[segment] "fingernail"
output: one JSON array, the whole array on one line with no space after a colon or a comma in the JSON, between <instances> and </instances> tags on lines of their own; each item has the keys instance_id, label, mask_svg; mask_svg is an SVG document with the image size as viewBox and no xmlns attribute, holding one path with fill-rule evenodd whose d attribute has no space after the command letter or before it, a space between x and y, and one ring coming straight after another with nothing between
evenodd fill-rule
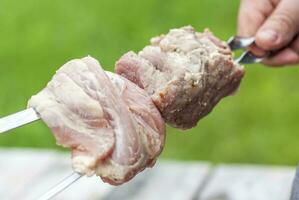
<instances>
[{"instance_id":1,"label":"fingernail","mask_svg":"<svg viewBox=\"0 0 299 200\"><path fill-rule=\"evenodd\" d=\"M267 30L263 30L258 33L257 37L261 40L269 42L273 42L273 43L277 41L278 37L278 33L275 31L271 29L265 29Z\"/></svg>"}]
</instances>

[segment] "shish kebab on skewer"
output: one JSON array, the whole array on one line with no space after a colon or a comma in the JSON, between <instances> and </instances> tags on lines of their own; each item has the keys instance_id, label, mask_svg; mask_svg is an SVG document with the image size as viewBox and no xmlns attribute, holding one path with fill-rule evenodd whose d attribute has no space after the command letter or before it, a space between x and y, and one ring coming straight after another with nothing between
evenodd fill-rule
<instances>
[{"instance_id":1,"label":"shish kebab on skewer","mask_svg":"<svg viewBox=\"0 0 299 200\"><path fill-rule=\"evenodd\" d=\"M44 195L39 199L49 199L77 180L83 175L98 175L105 181L115 185L128 181L145 168L153 166L164 145L165 130L164 121L172 126L182 129L187 129L196 125L199 119L207 115L222 98L235 92L244 74L244 68L238 64L247 64L259 62L263 59L256 57L247 51L239 58L234 61L231 50L248 47L254 42L253 38L232 37L226 44L218 39L210 32L197 33L192 27L188 26L178 29L172 29L168 34L153 38L151 44L138 53L130 52L124 55L116 64L116 74L103 71L98 61L91 57L73 60L61 67L45 89L30 99L28 109L0 119L0 134L9 130L37 120L41 119L51 128L58 143L72 149L73 165L74 173Z\"/></svg>"}]
</instances>

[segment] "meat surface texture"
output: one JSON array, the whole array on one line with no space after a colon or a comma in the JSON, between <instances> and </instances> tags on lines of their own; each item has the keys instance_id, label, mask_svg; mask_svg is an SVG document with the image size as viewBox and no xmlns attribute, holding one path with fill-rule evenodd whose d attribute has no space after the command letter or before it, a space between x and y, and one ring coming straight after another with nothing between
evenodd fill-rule
<instances>
[{"instance_id":1,"label":"meat surface texture","mask_svg":"<svg viewBox=\"0 0 299 200\"><path fill-rule=\"evenodd\" d=\"M165 121L172 126L182 129L187 129L195 126L200 119L210 113L216 104L224 97L234 93L238 87L244 74L244 68L233 61L231 50L226 44L215 37L210 31L206 30L202 33L197 33L191 26L188 26L177 29L172 29L168 34L159 36L151 39L151 44L137 54L131 51L122 56L116 63L116 73L130 80L146 91L152 98L155 104L160 111Z\"/></svg>"},{"instance_id":2,"label":"meat surface texture","mask_svg":"<svg viewBox=\"0 0 299 200\"><path fill-rule=\"evenodd\" d=\"M72 166L75 171L90 176L95 174L101 177L104 181L114 185L121 184L129 180L139 172L147 167L151 167L164 146L165 128L164 122L159 112L146 92L133 83L116 74L110 73L103 71L99 63L93 57L84 57L86 58L72 60L61 67L57 72L53 78L43 90L31 98L28 105L36 110L40 115L43 120L53 132L58 144L72 149Z\"/></svg>"}]
</instances>

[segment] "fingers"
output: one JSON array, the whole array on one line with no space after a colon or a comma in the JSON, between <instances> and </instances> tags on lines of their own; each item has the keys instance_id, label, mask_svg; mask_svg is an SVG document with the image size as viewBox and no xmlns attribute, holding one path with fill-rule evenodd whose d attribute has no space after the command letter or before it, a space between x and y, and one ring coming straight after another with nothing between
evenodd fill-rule
<instances>
[{"instance_id":1,"label":"fingers","mask_svg":"<svg viewBox=\"0 0 299 200\"><path fill-rule=\"evenodd\" d=\"M255 36L256 42L250 49L256 56L262 56L267 51L271 51L283 48L287 45L288 46L274 56L264 61L265 64L273 66L290 65L299 63L299 36L297 36L296 40L289 44L298 33L299 31L299 0L241 0L238 19L238 35L248 37Z\"/></svg>"},{"instance_id":2,"label":"fingers","mask_svg":"<svg viewBox=\"0 0 299 200\"><path fill-rule=\"evenodd\" d=\"M274 56L262 62L265 64L271 66L276 66L291 65L298 64L299 62L299 36L297 36L297 37L290 46L284 49Z\"/></svg>"},{"instance_id":3,"label":"fingers","mask_svg":"<svg viewBox=\"0 0 299 200\"><path fill-rule=\"evenodd\" d=\"M265 50L270 50L277 49L281 48L289 43L299 31L299 0L281 0L273 12L258 31L256 35L256 44L261 48ZM284 56L288 55L291 56L290 50L287 50L288 53L284 52Z\"/></svg>"},{"instance_id":4,"label":"fingers","mask_svg":"<svg viewBox=\"0 0 299 200\"><path fill-rule=\"evenodd\" d=\"M268 52L260 48L255 44L252 45L247 49L255 55L255 56L262 57L266 55L267 53Z\"/></svg>"},{"instance_id":5,"label":"fingers","mask_svg":"<svg viewBox=\"0 0 299 200\"><path fill-rule=\"evenodd\" d=\"M297 36L290 46L291 46L292 50L293 48L298 54L299 52L299 33Z\"/></svg>"},{"instance_id":6,"label":"fingers","mask_svg":"<svg viewBox=\"0 0 299 200\"><path fill-rule=\"evenodd\" d=\"M270 1L260 0L242 0L240 6L238 18L238 29L237 31L239 36L250 37L255 35L258 30L264 22L266 18L270 15L274 8Z\"/></svg>"},{"instance_id":7,"label":"fingers","mask_svg":"<svg viewBox=\"0 0 299 200\"><path fill-rule=\"evenodd\" d=\"M294 51L294 50L290 48L286 48L280 52L275 56L272 58L268 59L262 62L265 64L271 66L277 66L292 65L297 64L299 61L299 57L298 53Z\"/></svg>"}]
</instances>

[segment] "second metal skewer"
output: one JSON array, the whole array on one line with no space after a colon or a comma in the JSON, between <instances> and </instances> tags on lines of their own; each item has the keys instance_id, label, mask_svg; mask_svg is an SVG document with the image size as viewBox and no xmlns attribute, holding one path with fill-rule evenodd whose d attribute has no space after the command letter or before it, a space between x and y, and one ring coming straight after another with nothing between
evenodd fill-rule
<instances>
[{"instance_id":1,"label":"second metal skewer","mask_svg":"<svg viewBox=\"0 0 299 200\"><path fill-rule=\"evenodd\" d=\"M39 120L40 118L39 114L32 108L30 108L23 111L18 112L14 114L1 118L0 119L0 134L8 131L12 129L17 128L32 122ZM38 200L49 200L64 190L72 184L82 177L82 175L78 173L74 172L72 174L65 178L59 183L52 188L47 192L45 194L38 198Z\"/></svg>"},{"instance_id":2,"label":"second metal skewer","mask_svg":"<svg viewBox=\"0 0 299 200\"><path fill-rule=\"evenodd\" d=\"M82 177L82 175L78 173L75 172L65 178L59 183L44 194L37 199L38 200L49 200L51 199L61 192L67 188L75 182Z\"/></svg>"}]
</instances>

